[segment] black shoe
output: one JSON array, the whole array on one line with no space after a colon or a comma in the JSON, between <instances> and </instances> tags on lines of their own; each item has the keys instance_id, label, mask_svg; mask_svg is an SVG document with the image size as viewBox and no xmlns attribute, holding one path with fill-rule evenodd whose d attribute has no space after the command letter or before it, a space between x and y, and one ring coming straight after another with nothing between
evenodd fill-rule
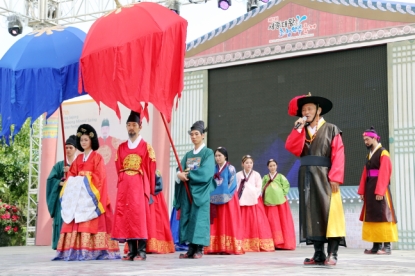
<instances>
[{"instance_id":1,"label":"black shoe","mask_svg":"<svg viewBox=\"0 0 415 276\"><path fill-rule=\"evenodd\" d=\"M197 249L197 245L195 244L189 244L188 247L188 252L184 254L180 254L179 257L180 259L193 258L194 255Z\"/></svg>"},{"instance_id":2,"label":"black shoe","mask_svg":"<svg viewBox=\"0 0 415 276\"><path fill-rule=\"evenodd\" d=\"M146 240L138 240L138 244L136 258L135 256L134 260L142 260L142 261L146 260Z\"/></svg>"},{"instance_id":3,"label":"black shoe","mask_svg":"<svg viewBox=\"0 0 415 276\"><path fill-rule=\"evenodd\" d=\"M391 246L390 242L386 242L382 245L384 245L383 248L377 251L377 255L391 255Z\"/></svg>"},{"instance_id":4,"label":"black shoe","mask_svg":"<svg viewBox=\"0 0 415 276\"><path fill-rule=\"evenodd\" d=\"M367 249L364 250L364 254L377 254L377 252L381 249L382 245L382 243L373 243L373 245L372 249L369 250Z\"/></svg>"},{"instance_id":5,"label":"black shoe","mask_svg":"<svg viewBox=\"0 0 415 276\"><path fill-rule=\"evenodd\" d=\"M135 257L137 254L137 241L135 240L129 240L127 241L129 249L129 253L121 258L123 259L121 260L126 261L133 261Z\"/></svg>"},{"instance_id":6,"label":"black shoe","mask_svg":"<svg viewBox=\"0 0 415 276\"><path fill-rule=\"evenodd\" d=\"M202 245L196 245L196 249L197 247L196 251L193 256L194 259L199 259L203 257L203 250L204 246Z\"/></svg>"}]
</instances>

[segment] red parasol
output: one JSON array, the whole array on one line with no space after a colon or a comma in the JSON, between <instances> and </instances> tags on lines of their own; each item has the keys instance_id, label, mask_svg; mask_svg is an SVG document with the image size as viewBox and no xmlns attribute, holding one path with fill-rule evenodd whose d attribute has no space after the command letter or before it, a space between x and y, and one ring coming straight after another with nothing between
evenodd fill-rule
<instances>
[{"instance_id":1,"label":"red parasol","mask_svg":"<svg viewBox=\"0 0 415 276\"><path fill-rule=\"evenodd\" d=\"M141 112L141 102L152 103L165 117L170 122L172 109L176 95L180 98L183 87L184 61L187 21L167 8L155 3L148 2L138 3L122 6L117 2L118 9L98 19L91 27L86 37L80 61L80 81L86 91L98 102L102 102L116 112L120 116L117 101L134 111Z\"/></svg>"},{"instance_id":2,"label":"red parasol","mask_svg":"<svg viewBox=\"0 0 415 276\"><path fill-rule=\"evenodd\" d=\"M115 0L117 6L116 10L96 20L87 34L80 60L80 76L79 91L82 87L99 105L100 101L116 112L118 117L120 117L118 102L130 109L140 113L148 119L147 104L151 103L160 111L174 152L180 169L182 171L181 165L167 126L166 120L170 122L175 97L180 98L183 87L185 46L186 38L187 21L172 11L158 4L149 2L138 3L122 6ZM185 184L190 202L191 199L187 184ZM142 111L141 101L146 105Z\"/></svg>"}]
</instances>

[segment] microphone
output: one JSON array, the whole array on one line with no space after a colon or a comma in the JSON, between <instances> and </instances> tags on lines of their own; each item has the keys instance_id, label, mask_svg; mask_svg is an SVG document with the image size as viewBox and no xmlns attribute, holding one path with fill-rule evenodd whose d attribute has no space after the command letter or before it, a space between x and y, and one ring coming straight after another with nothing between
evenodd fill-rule
<instances>
[{"instance_id":1,"label":"microphone","mask_svg":"<svg viewBox=\"0 0 415 276\"><path fill-rule=\"evenodd\" d=\"M301 126L301 124L299 121L295 126L294 128L297 129ZM303 121L306 121L307 119L306 115L305 117L304 115L302 118Z\"/></svg>"}]
</instances>

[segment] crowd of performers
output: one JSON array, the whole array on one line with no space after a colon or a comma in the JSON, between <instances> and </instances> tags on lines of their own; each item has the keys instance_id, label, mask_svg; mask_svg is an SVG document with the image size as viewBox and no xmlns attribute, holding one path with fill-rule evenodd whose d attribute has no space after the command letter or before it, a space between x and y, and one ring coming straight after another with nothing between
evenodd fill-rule
<instances>
[{"instance_id":1,"label":"crowd of performers","mask_svg":"<svg viewBox=\"0 0 415 276\"><path fill-rule=\"evenodd\" d=\"M292 216L287 196L291 185L283 174L278 172L278 160L270 159L267 163L269 174L262 176L254 170L254 159L249 155L243 156L241 162L242 169L238 173L228 160L228 152L225 147L219 147L214 151L206 147L204 140L206 129L203 121L194 122L188 133L195 148L185 154L178 169L175 186L174 207L170 225L166 203L162 191L162 179L156 168L156 157L153 148L140 137L141 124L140 114L132 111L126 123L129 139L118 147L115 164L118 175L116 203L108 200L107 179L102 156L96 152L99 147L97 133L93 127L86 124L79 126L76 135L70 136L66 143L67 160L59 162L54 166L47 182L47 203L53 222L53 248L58 252L53 260L88 260L105 259L146 260L148 253L164 254L175 252L179 244L187 251L179 255L179 259L199 259L205 254L243 254L247 252L269 252L277 250L294 250L297 244ZM336 125L326 122L321 116L331 110L332 104L328 99L309 95L295 97L289 104L289 114L301 118L294 122L294 127L286 140L286 149L301 159L298 182L300 208L299 241L315 247L313 256L304 260L304 266L323 265L336 266L339 246L346 246L345 220L339 185L343 184L345 159L341 131ZM364 142L369 151L358 191L364 203L360 219L363 223L362 240L373 242L373 247L364 251L365 254L391 254L391 243L398 240L396 220L389 184L392 169L389 154L380 143L380 138L373 127L363 133ZM124 256L120 255L119 242L124 243ZM177 237L174 241L170 226ZM76 148L82 153L75 157ZM114 213L110 204L115 204Z\"/></svg>"}]
</instances>

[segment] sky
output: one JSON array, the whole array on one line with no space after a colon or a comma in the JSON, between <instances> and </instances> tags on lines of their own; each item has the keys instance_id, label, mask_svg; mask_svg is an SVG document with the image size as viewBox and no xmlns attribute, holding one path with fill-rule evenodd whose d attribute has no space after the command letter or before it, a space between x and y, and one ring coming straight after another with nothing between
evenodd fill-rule
<instances>
[{"instance_id":1,"label":"sky","mask_svg":"<svg viewBox=\"0 0 415 276\"><path fill-rule=\"evenodd\" d=\"M246 0L232 0L232 6L226 11L219 9L217 5L217 0L209 0L205 3L182 5L181 8L180 15L188 21L188 27L187 42L191 41L221 26L246 13ZM11 36L7 30L7 23L5 17L0 17L0 57L2 57L13 44L19 39L32 30L27 26L23 28L23 34L16 37ZM86 23L72 25L87 32L93 22L86 22ZM411 3L415 4L415 0L399 0L393 2L407 3Z\"/></svg>"}]
</instances>

